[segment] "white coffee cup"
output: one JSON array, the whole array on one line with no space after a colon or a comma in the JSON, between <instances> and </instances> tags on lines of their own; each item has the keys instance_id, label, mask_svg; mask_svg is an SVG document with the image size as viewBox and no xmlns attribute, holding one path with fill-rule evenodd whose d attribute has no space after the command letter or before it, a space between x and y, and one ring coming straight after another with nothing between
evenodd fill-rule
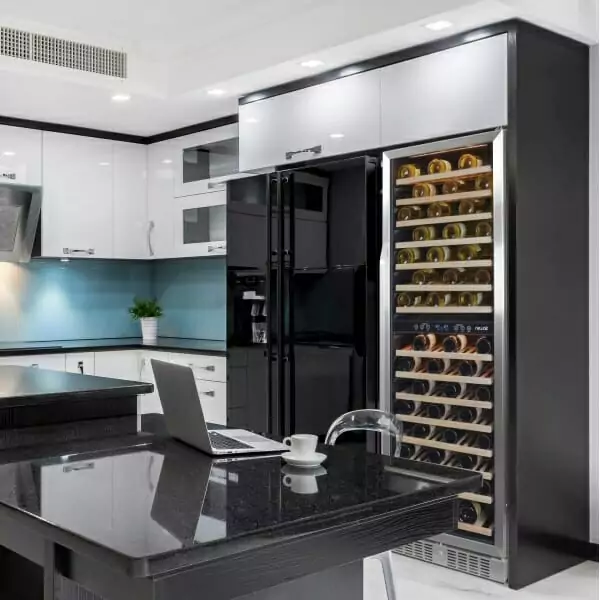
<instances>
[{"instance_id":1,"label":"white coffee cup","mask_svg":"<svg viewBox=\"0 0 600 600\"><path fill-rule=\"evenodd\" d=\"M309 456L315 453L318 441L318 437L316 435L308 434L296 434L289 437L287 437L283 440L283 444L290 446L291 453L298 456Z\"/></svg>"},{"instance_id":2,"label":"white coffee cup","mask_svg":"<svg viewBox=\"0 0 600 600\"><path fill-rule=\"evenodd\" d=\"M284 485L289 488L295 493L300 494L314 494L318 493L318 486L317 479L314 475L292 474L288 474L284 476L283 481Z\"/></svg>"}]
</instances>

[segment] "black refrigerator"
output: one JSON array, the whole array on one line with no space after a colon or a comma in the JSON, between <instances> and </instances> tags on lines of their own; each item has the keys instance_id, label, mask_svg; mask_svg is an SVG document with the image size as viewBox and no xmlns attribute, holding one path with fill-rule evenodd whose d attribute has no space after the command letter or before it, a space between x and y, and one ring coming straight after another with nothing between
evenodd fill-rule
<instances>
[{"instance_id":1,"label":"black refrigerator","mask_svg":"<svg viewBox=\"0 0 600 600\"><path fill-rule=\"evenodd\" d=\"M380 171L378 159L366 156L331 162L322 161L229 182L227 209L227 261L228 425L276 434L313 433L324 436L331 422L343 412L377 405L378 299L378 268L380 248Z\"/></svg>"}]
</instances>

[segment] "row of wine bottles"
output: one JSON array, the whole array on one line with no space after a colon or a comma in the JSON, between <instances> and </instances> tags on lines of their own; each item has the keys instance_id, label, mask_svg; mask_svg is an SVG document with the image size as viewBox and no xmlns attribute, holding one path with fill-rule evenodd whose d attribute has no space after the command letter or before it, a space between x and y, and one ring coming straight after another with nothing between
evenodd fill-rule
<instances>
[{"instance_id":1,"label":"row of wine bottles","mask_svg":"<svg viewBox=\"0 0 600 600\"><path fill-rule=\"evenodd\" d=\"M437 174L451 172L453 169L453 165L449 160L437 157L427 162L426 171L429 174ZM460 170L479 167L483 165L483 157L472 153L464 153L460 155L456 164L456 168ZM401 179L416 177L422 174L421 166L415 163L407 163L401 165L397 171L397 177Z\"/></svg>"},{"instance_id":2,"label":"row of wine bottles","mask_svg":"<svg viewBox=\"0 0 600 600\"><path fill-rule=\"evenodd\" d=\"M446 240L463 239L467 242L469 237L491 237L493 231L491 222L487 220L482 221L465 223L461 222L449 223L441 227L438 225L423 225L412 228L412 240L416 242L442 239Z\"/></svg>"},{"instance_id":3,"label":"row of wine bottles","mask_svg":"<svg viewBox=\"0 0 600 600\"><path fill-rule=\"evenodd\" d=\"M437 292L424 293L414 292L402 292L397 295L396 301L397 307L416 307L420 306L433 307L459 306L460 307L491 306L491 298L485 298L490 295L480 292L464 291L457 294L447 292L443 293Z\"/></svg>"},{"instance_id":4,"label":"row of wine bottles","mask_svg":"<svg viewBox=\"0 0 600 600\"><path fill-rule=\"evenodd\" d=\"M449 428L434 426L421 423L405 423L403 434L406 436L445 443L455 445L459 445L468 448L474 448L486 450L491 450L493 447L493 438L491 434L478 432L471 432Z\"/></svg>"},{"instance_id":5,"label":"row of wine bottles","mask_svg":"<svg viewBox=\"0 0 600 600\"><path fill-rule=\"evenodd\" d=\"M458 215L469 215L488 212L491 210L491 202L484 198L476 198L474 199L465 199L455 203L450 202L436 201L426 206L422 205L406 205L399 208L396 212L397 221L408 221L425 218L435 218ZM419 184L422 185L432 185L430 184Z\"/></svg>"},{"instance_id":6,"label":"row of wine bottles","mask_svg":"<svg viewBox=\"0 0 600 600\"><path fill-rule=\"evenodd\" d=\"M413 380L402 388L401 392L422 396L435 396L447 398L477 400L475 401L490 402L493 396L491 386L483 385L468 385L463 383L451 382L438 382L427 380Z\"/></svg>"},{"instance_id":7,"label":"row of wine bottles","mask_svg":"<svg viewBox=\"0 0 600 600\"><path fill-rule=\"evenodd\" d=\"M458 375L466 377L491 377L493 374L493 365L488 362L477 360L466 360L456 361L446 358L401 357L396 359L396 370L400 372L412 372L421 373L426 372L431 374L444 375Z\"/></svg>"},{"instance_id":8,"label":"row of wine bottles","mask_svg":"<svg viewBox=\"0 0 600 600\"><path fill-rule=\"evenodd\" d=\"M403 347L402 350L429 351L462 352L468 352L473 348L480 354L491 354L493 350L493 345L492 338L488 336L471 336L471 341L467 335L461 334L452 334L441 337L433 333L424 333L415 335L411 344Z\"/></svg>"},{"instance_id":9,"label":"row of wine bottles","mask_svg":"<svg viewBox=\"0 0 600 600\"><path fill-rule=\"evenodd\" d=\"M397 264L410 264L422 261L434 263L451 261L452 260L463 261L478 260L492 257L492 249L491 245L468 244L467 245L454 247L446 246L435 246L431 247L426 250L419 248L404 248L398 251L396 258Z\"/></svg>"},{"instance_id":10,"label":"row of wine bottles","mask_svg":"<svg viewBox=\"0 0 600 600\"><path fill-rule=\"evenodd\" d=\"M414 271L411 280L414 285L439 284L452 285L461 284L477 284L488 285L492 283L492 275L490 269L482 268L471 269L459 268L451 268L443 271L432 269L422 269Z\"/></svg>"},{"instance_id":11,"label":"row of wine bottles","mask_svg":"<svg viewBox=\"0 0 600 600\"><path fill-rule=\"evenodd\" d=\"M447 404L440 404L429 402L420 402L415 400L401 399L394 402L394 411L396 414L416 416L439 420L455 421L459 423L467 423L490 424L492 417L491 411L476 407L455 406ZM451 427L450 422L447 426Z\"/></svg>"}]
</instances>

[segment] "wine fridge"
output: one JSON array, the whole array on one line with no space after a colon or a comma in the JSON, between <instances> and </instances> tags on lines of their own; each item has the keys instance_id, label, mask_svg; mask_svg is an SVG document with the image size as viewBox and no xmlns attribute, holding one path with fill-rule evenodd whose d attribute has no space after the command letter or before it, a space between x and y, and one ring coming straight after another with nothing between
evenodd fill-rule
<instances>
[{"instance_id":1,"label":"wine fridge","mask_svg":"<svg viewBox=\"0 0 600 600\"><path fill-rule=\"evenodd\" d=\"M482 574L501 581L505 579L506 538L505 487L505 343L506 335L505 205L504 130L497 130L389 151L383 154L382 251L380 265L380 321L381 409L392 411L403 424L402 457L481 472L484 483L478 492L461 495L455 534L437 537L433 546L419 542L398 550L410 556L428 551L441 553L446 563L462 548L464 560L478 561L479 568L491 571Z\"/></svg>"}]
</instances>

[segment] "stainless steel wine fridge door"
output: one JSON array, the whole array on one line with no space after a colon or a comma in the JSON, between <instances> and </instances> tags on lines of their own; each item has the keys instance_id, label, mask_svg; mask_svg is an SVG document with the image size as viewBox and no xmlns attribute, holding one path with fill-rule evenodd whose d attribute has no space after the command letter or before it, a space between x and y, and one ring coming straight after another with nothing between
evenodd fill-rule
<instances>
[{"instance_id":1,"label":"stainless steel wine fridge door","mask_svg":"<svg viewBox=\"0 0 600 600\"><path fill-rule=\"evenodd\" d=\"M504 580L507 544L506 449L507 418L506 385L507 370L507 293L505 171L505 131L498 130L387 151L383 155L382 249L380 263L380 409L401 414L408 442L407 457L464 467L464 455L475 454L474 469L484 472L487 491L464 498L486 513L487 519L482 526L460 522L455 534L447 534L431 539L433 562L448 565L457 557L486 556L490 559L480 568L496 570L487 578ZM486 416L465 422L456 412L466 407ZM431 406L439 401L447 416L431 418ZM457 429L463 441L447 442L446 429ZM412 433L418 425L427 435L420 445ZM444 391L451 386L461 387L458 396L435 390L442 385ZM418 336L435 346L417 347ZM478 433L491 445L488 449L480 448L482 440ZM483 338L490 347L484 354L480 345ZM417 556L420 551L408 549L400 552ZM430 386L428 391L418 391L416 384ZM465 375L464 369L479 368L477 372ZM399 175L399 165L407 169ZM397 367L398 357L405 362ZM459 348L451 347L456 343L464 344ZM487 470L478 466L485 461ZM431 451L439 454L432 460Z\"/></svg>"}]
</instances>

